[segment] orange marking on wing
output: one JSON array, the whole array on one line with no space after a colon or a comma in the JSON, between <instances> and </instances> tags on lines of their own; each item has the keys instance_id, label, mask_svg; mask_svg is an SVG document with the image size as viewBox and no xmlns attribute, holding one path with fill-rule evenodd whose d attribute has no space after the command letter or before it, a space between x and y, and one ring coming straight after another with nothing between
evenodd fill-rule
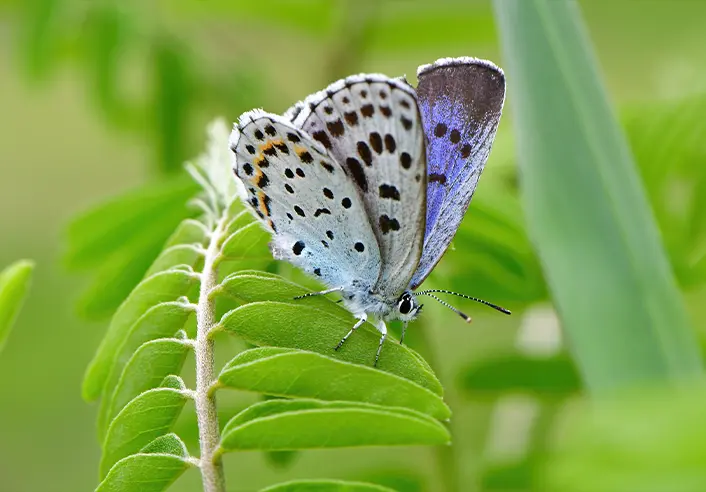
<instances>
[{"instance_id":1,"label":"orange marking on wing","mask_svg":"<svg viewBox=\"0 0 706 492\"><path fill-rule=\"evenodd\" d=\"M270 214L268 210L265 202L265 198L266 196L264 192L258 192L257 195L259 206L260 211L266 216L269 216Z\"/></svg>"},{"instance_id":2,"label":"orange marking on wing","mask_svg":"<svg viewBox=\"0 0 706 492\"><path fill-rule=\"evenodd\" d=\"M307 150L307 149L303 147L298 145L294 145L293 147L296 154L301 157L302 154L308 151Z\"/></svg>"}]
</instances>

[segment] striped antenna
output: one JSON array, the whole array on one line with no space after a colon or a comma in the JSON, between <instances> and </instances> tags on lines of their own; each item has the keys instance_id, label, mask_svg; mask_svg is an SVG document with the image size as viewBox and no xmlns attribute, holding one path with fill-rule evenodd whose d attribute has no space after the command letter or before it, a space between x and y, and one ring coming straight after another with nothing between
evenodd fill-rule
<instances>
[{"instance_id":1,"label":"striped antenna","mask_svg":"<svg viewBox=\"0 0 706 492\"><path fill-rule=\"evenodd\" d=\"M483 304L503 313L510 315L511 311L507 309L497 305L481 299L450 291L446 290L438 289L432 289L414 293L417 295L427 295L431 297L434 297L441 302L443 302L434 296L430 296L431 293L443 293L453 295L474 301Z\"/></svg>"},{"instance_id":2,"label":"striped antenna","mask_svg":"<svg viewBox=\"0 0 706 492\"><path fill-rule=\"evenodd\" d=\"M430 297L436 300L441 304L458 314L461 317L468 323L472 321L471 317L467 315L443 300L427 291L423 292L415 293L418 295L425 295Z\"/></svg>"}]
</instances>

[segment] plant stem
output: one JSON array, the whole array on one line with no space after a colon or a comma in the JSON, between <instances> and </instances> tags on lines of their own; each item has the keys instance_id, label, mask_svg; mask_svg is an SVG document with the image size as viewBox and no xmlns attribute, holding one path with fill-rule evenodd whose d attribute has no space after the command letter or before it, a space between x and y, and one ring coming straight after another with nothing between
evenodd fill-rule
<instances>
[{"instance_id":1,"label":"plant stem","mask_svg":"<svg viewBox=\"0 0 706 492\"><path fill-rule=\"evenodd\" d=\"M210 298L210 294L217 282L217 272L214 264L219 252L219 242L225 221L221 218L213 232L205 257L204 265L201 277L201 285L197 310L197 333L195 345L196 369L196 381L195 402L199 433L200 455L200 466L204 492L225 492L226 488L222 462L220 455L215 454L219 444L220 437L215 393L209 396L209 389L214 380L214 342L208 337L215 322L215 302Z\"/></svg>"}]
</instances>

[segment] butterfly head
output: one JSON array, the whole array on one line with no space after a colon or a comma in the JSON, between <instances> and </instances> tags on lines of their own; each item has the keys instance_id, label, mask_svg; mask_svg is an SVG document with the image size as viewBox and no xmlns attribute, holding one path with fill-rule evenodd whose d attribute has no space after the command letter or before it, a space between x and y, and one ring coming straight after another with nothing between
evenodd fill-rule
<instances>
[{"instance_id":1,"label":"butterfly head","mask_svg":"<svg viewBox=\"0 0 706 492\"><path fill-rule=\"evenodd\" d=\"M421 312L423 305L418 303L413 292L409 291L405 291L398 299L396 305L396 310L397 318L405 322L414 321Z\"/></svg>"}]
</instances>

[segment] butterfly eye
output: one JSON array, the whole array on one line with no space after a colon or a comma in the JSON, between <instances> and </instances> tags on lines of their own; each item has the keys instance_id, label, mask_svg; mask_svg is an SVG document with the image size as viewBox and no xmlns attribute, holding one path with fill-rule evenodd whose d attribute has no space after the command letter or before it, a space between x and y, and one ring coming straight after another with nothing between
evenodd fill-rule
<instances>
[{"instance_id":1,"label":"butterfly eye","mask_svg":"<svg viewBox=\"0 0 706 492\"><path fill-rule=\"evenodd\" d=\"M402 314L408 314L412 309L412 301L410 296L406 295L401 300L398 306L399 312Z\"/></svg>"}]
</instances>

